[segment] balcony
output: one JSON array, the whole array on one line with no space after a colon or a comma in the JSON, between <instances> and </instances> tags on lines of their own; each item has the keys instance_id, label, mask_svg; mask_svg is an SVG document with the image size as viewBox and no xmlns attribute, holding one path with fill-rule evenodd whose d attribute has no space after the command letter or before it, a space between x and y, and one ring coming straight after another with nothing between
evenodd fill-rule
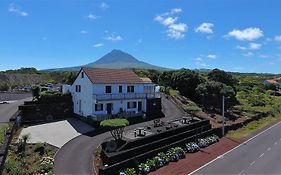
<instances>
[{"instance_id":1,"label":"balcony","mask_svg":"<svg viewBox=\"0 0 281 175\"><path fill-rule=\"evenodd\" d=\"M93 99L97 101L115 100L121 100L138 99L147 99L156 98L160 98L160 93L123 93L121 94L93 94Z\"/></svg>"}]
</instances>

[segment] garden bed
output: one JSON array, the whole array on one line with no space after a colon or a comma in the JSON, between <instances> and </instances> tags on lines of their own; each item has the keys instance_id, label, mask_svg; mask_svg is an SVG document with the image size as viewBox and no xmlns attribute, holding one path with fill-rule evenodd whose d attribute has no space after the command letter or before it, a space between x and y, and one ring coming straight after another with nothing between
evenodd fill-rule
<instances>
[{"instance_id":1,"label":"garden bed","mask_svg":"<svg viewBox=\"0 0 281 175\"><path fill-rule=\"evenodd\" d=\"M53 174L53 164L54 160L53 158L58 149L58 148L55 147L46 143L37 143L29 144L27 143L28 137L29 136L22 136L24 137L18 140L16 135L9 147L8 153L5 164L5 168L3 172L4 175L8 175L29 174L39 174L37 175L44 174ZM23 138L25 137L26 139Z\"/></svg>"}]
</instances>

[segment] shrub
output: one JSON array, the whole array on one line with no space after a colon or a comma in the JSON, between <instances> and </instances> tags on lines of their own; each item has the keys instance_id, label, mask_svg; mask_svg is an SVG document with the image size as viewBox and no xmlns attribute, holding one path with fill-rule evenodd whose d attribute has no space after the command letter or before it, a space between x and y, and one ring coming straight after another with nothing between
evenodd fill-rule
<instances>
[{"instance_id":1,"label":"shrub","mask_svg":"<svg viewBox=\"0 0 281 175\"><path fill-rule=\"evenodd\" d=\"M0 147L2 145L5 139L6 133L8 129L8 124L4 123L6 124L3 124L0 130Z\"/></svg>"}]
</instances>

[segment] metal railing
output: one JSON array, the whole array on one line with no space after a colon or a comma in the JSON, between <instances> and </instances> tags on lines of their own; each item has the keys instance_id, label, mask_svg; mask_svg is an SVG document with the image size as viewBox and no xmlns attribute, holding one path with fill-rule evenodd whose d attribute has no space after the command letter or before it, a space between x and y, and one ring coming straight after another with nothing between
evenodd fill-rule
<instances>
[{"instance_id":1,"label":"metal railing","mask_svg":"<svg viewBox=\"0 0 281 175\"><path fill-rule=\"evenodd\" d=\"M93 99L96 100L100 101L105 100L116 100L133 99L145 99L156 98L160 98L160 93L124 93L120 94L93 94Z\"/></svg>"}]
</instances>

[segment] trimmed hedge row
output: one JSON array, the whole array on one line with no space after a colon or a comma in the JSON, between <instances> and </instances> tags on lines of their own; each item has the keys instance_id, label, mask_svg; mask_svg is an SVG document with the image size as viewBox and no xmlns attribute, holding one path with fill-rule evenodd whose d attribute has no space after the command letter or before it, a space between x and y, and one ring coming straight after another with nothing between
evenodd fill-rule
<instances>
[{"instance_id":1,"label":"trimmed hedge row","mask_svg":"<svg viewBox=\"0 0 281 175\"><path fill-rule=\"evenodd\" d=\"M208 146L218 141L219 141L219 137L217 135L213 135L202 139L198 139L197 142L194 142L186 143L184 147L174 147L169 149L166 153L162 152L158 153L157 156L155 156L149 159L147 159L145 163L141 163L136 166L138 168L126 168L125 170L121 170L118 175L145 175L157 169L169 164L169 162L175 162L181 159L185 158L185 153L189 153L199 151L200 148L203 148ZM191 152L190 147L191 143L194 147L199 148L195 150L197 151L192 151Z\"/></svg>"}]
</instances>

